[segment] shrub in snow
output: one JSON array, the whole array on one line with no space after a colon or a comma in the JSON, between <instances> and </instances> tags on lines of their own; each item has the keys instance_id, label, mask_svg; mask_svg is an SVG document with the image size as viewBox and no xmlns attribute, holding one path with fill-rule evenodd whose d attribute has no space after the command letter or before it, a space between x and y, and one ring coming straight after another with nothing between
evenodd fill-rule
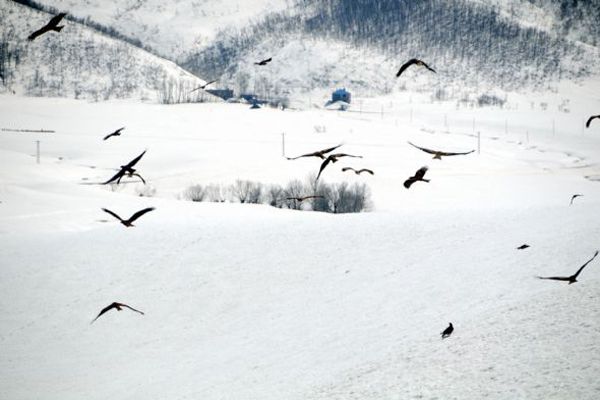
<instances>
[{"instance_id":1,"label":"shrub in snow","mask_svg":"<svg viewBox=\"0 0 600 400\"><path fill-rule=\"evenodd\" d=\"M282 186L275 184L273 184L268 186L263 195L263 201L267 204L274 207L282 208L285 199L283 199L284 195L284 190Z\"/></svg>"},{"instance_id":2,"label":"shrub in snow","mask_svg":"<svg viewBox=\"0 0 600 400\"><path fill-rule=\"evenodd\" d=\"M144 185L142 186L137 186L135 190L136 194L140 197L154 197L156 193L156 188L150 185Z\"/></svg>"},{"instance_id":3,"label":"shrub in snow","mask_svg":"<svg viewBox=\"0 0 600 400\"><path fill-rule=\"evenodd\" d=\"M195 202L200 202L204 200L207 195L207 191L206 188L199 184L197 184L189 187L184 191L183 196L186 200L189 200Z\"/></svg>"},{"instance_id":4,"label":"shrub in snow","mask_svg":"<svg viewBox=\"0 0 600 400\"><path fill-rule=\"evenodd\" d=\"M213 202L224 202L229 200L229 190L218 184L210 184L205 189L206 193L206 197L208 201Z\"/></svg>"},{"instance_id":5,"label":"shrub in snow","mask_svg":"<svg viewBox=\"0 0 600 400\"><path fill-rule=\"evenodd\" d=\"M236 199L241 203L250 203L255 204L260 203L262 190L262 185L256 182L245 180L236 180L236 182L232 185L231 190L232 196Z\"/></svg>"}]
</instances>

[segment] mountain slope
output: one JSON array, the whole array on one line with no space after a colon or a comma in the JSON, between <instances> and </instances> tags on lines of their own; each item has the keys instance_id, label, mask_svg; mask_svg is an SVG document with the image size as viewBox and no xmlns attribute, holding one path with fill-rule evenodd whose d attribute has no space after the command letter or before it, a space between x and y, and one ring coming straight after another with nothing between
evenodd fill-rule
<instances>
[{"instance_id":1,"label":"mountain slope","mask_svg":"<svg viewBox=\"0 0 600 400\"><path fill-rule=\"evenodd\" d=\"M12 2L0 2L0 18L3 22L0 39L0 66L4 81L1 89L34 96L53 96L100 99L132 97L169 102L183 99L191 89L204 81L168 61L157 57L139 48L101 34L79 24L63 20L64 29L60 33L50 32L32 41L26 40L29 34L48 22L52 15ZM192 96L207 96L195 92Z\"/></svg>"}]
</instances>

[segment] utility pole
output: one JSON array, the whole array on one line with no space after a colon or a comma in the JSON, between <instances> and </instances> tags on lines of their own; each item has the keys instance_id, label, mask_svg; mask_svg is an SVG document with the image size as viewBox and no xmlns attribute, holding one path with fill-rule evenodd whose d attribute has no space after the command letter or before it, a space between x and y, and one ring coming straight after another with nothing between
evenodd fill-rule
<instances>
[{"instance_id":1,"label":"utility pole","mask_svg":"<svg viewBox=\"0 0 600 400\"><path fill-rule=\"evenodd\" d=\"M285 157L285 132L283 132L281 133L282 137L282 156Z\"/></svg>"},{"instance_id":2,"label":"utility pole","mask_svg":"<svg viewBox=\"0 0 600 400\"><path fill-rule=\"evenodd\" d=\"M36 164L40 164L40 141L38 140L36 140Z\"/></svg>"}]
</instances>

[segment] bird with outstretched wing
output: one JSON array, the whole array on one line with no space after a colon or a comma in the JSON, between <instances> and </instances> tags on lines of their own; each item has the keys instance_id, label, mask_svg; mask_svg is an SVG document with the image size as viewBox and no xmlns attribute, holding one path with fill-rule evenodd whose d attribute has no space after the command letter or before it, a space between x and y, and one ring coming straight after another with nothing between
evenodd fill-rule
<instances>
[{"instance_id":1,"label":"bird with outstretched wing","mask_svg":"<svg viewBox=\"0 0 600 400\"><path fill-rule=\"evenodd\" d=\"M581 266L576 273L572 275L567 277L561 276L555 276L547 277L537 276L538 279L546 279L551 280L566 281L570 284L577 282L577 278L578 276L581 272L589 263L595 259L599 252L600 251L596 251L593 257Z\"/></svg>"},{"instance_id":2,"label":"bird with outstretched wing","mask_svg":"<svg viewBox=\"0 0 600 400\"><path fill-rule=\"evenodd\" d=\"M396 75L396 77L400 77L403 72L409 67L413 65L421 66L426 68L430 71L434 73L436 73L436 71L427 65L424 61L414 58L408 61L402 65Z\"/></svg>"},{"instance_id":3,"label":"bird with outstretched wing","mask_svg":"<svg viewBox=\"0 0 600 400\"><path fill-rule=\"evenodd\" d=\"M362 158L362 156L350 155L351 154L341 153L335 153L337 154L332 154L327 157L323 162L320 167L320 169L315 181L319 181L318 180L324 170L330 163L334 163L338 161L339 158L346 157L358 158Z\"/></svg>"},{"instance_id":4,"label":"bird with outstretched wing","mask_svg":"<svg viewBox=\"0 0 600 400\"><path fill-rule=\"evenodd\" d=\"M359 175L364 172L374 175L374 173L372 170L365 168L363 168L359 170L357 170L351 167L344 167L343 169L342 167L342 172L351 171L352 171L357 175Z\"/></svg>"},{"instance_id":5,"label":"bird with outstretched wing","mask_svg":"<svg viewBox=\"0 0 600 400\"><path fill-rule=\"evenodd\" d=\"M112 309L116 309L118 311L122 311L120 310L124 307L141 314L142 316L145 313L141 311L127 305L123 303L114 302L109 305L101 310L97 317L92 320L91 323L95 322L98 318L107 312Z\"/></svg>"},{"instance_id":6,"label":"bird with outstretched wing","mask_svg":"<svg viewBox=\"0 0 600 400\"><path fill-rule=\"evenodd\" d=\"M123 177L123 176L128 175L128 177L137 176L141 179L144 184L146 183L139 173L132 167L135 166L144 155L146 152L146 150L128 163L128 164L121 166L119 171L115 175L102 184L108 184L114 181L117 181L117 185Z\"/></svg>"},{"instance_id":7,"label":"bird with outstretched wing","mask_svg":"<svg viewBox=\"0 0 600 400\"><path fill-rule=\"evenodd\" d=\"M418 149L427 153L432 154L434 155L433 159L437 159L441 160L443 156L449 156L466 155L474 152L476 150L472 150L467 152L448 152L430 149L415 145L409 141L408 143L414 147Z\"/></svg>"},{"instance_id":8,"label":"bird with outstretched wing","mask_svg":"<svg viewBox=\"0 0 600 400\"><path fill-rule=\"evenodd\" d=\"M61 21L67 14L65 13L60 13L55 16L44 26L38 30L34 32L29 35L28 40L31 41L45 33L51 31L60 32L65 26L57 26Z\"/></svg>"},{"instance_id":9,"label":"bird with outstretched wing","mask_svg":"<svg viewBox=\"0 0 600 400\"><path fill-rule=\"evenodd\" d=\"M600 118L600 115L595 115L591 116L587 121L586 124L586 128L589 128L591 123L593 119Z\"/></svg>"},{"instance_id":10,"label":"bird with outstretched wing","mask_svg":"<svg viewBox=\"0 0 600 400\"><path fill-rule=\"evenodd\" d=\"M104 141L110 138L111 137L116 136L120 136L123 129L125 129L125 127L122 127L107 135L103 138Z\"/></svg>"},{"instance_id":11,"label":"bird with outstretched wing","mask_svg":"<svg viewBox=\"0 0 600 400\"><path fill-rule=\"evenodd\" d=\"M105 208L102 208L103 211L111 215L120 221L124 226L129 227L134 227L133 222L139 218L146 213L155 210L155 208L153 207L150 207L143 209L134 213L129 219L125 220L123 219L118 215L114 212Z\"/></svg>"},{"instance_id":12,"label":"bird with outstretched wing","mask_svg":"<svg viewBox=\"0 0 600 400\"><path fill-rule=\"evenodd\" d=\"M410 189L411 185L418 181L429 182L430 182L430 180L424 178L425 174L428 170L428 166L424 166L417 170L414 176L413 176L407 179L403 184L405 188Z\"/></svg>"},{"instance_id":13,"label":"bird with outstretched wing","mask_svg":"<svg viewBox=\"0 0 600 400\"><path fill-rule=\"evenodd\" d=\"M286 159L290 160L294 160L305 157L317 157L324 160L326 157L324 156L343 145L341 144L336 146L322 150L314 151L316 152L309 153L294 157L286 157Z\"/></svg>"}]
</instances>

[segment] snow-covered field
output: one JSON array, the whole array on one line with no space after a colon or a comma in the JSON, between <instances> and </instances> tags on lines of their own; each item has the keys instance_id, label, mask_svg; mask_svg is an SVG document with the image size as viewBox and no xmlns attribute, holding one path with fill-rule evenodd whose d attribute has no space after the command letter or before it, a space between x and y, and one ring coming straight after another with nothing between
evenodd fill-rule
<instances>
[{"instance_id":1,"label":"snow-covered field","mask_svg":"<svg viewBox=\"0 0 600 400\"><path fill-rule=\"evenodd\" d=\"M95 103L71 100L0 96L0 129L48 129L56 133L0 132L0 399L547 399L598 399L600 393L600 259L589 264L575 285L535 279L536 275L571 275L600 248L600 121L583 131L582 120L599 109L597 80L580 87L566 87L557 96L511 98L511 109L456 109L455 104L432 104L403 96L354 103L352 112L251 109L242 104L201 104L168 106L122 101ZM340 150L365 157L330 165L322 175L325 181L367 182L373 192L371 212L339 215L230 203L195 203L179 199L190 184L229 183L242 179L281 184L319 171L317 159L286 160L282 156L282 132L285 136L285 155L292 156L342 143ZM136 167L156 191L155 197L139 197L140 183L128 183L115 188L97 185L146 148L148 152ZM476 132L481 132L481 153L435 160L405 142L452 151L477 149ZM157 207L128 230L99 209L104 206L125 217L145 206ZM147 313L109 312L90 325L100 309L114 301L124 302ZM432 181L405 189L401 183L424 164ZM375 176L344 175L343 165L374 169ZM443 341L438 334L452 321L456 332ZM102 142L101 137L124 125L123 135ZM35 141L40 140L40 165L35 160ZM570 113L557 110L568 97ZM585 194L569 206L572 193ZM522 252L514 249L525 242L532 246Z\"/></svg>"}]
</instances>

